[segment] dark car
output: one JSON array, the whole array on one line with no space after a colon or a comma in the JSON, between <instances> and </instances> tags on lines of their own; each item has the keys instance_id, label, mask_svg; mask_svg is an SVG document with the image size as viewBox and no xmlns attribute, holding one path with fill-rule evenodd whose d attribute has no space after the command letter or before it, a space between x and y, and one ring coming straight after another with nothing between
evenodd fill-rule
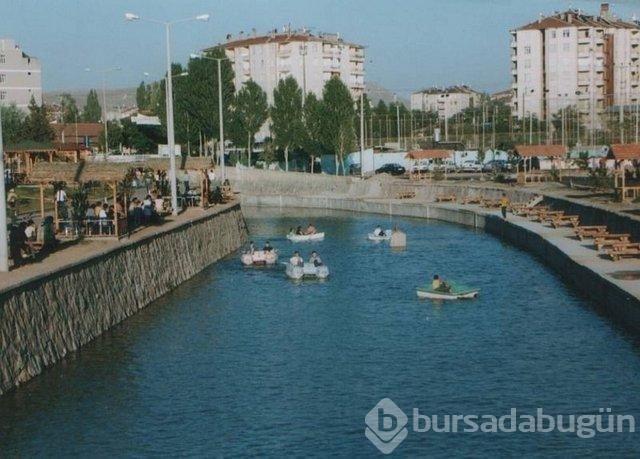
<instances>
[{"instance_id":1,"label":"dark car","mask_svg":"<svg viewBox=\"0 0 640 459\"><path fill-rule=\"evenodd\" d=\"M513 164L506 160L497 159L489 161L483 165L483 172L492 172L496 173L503 172L511 172L513 169Z\"/></svg>"},{"instance_id":2,"label":"dark car","mask_svg":"<svg viewBox=\"0 0 640 459\"><path fill-rule=\"evenodd\" d=\"M392 175L401 175L405 174L406 170L402 165L395 163L387 163L375 170L375 174L382 173L388 173Z\"/></svg>"}]
</instances>

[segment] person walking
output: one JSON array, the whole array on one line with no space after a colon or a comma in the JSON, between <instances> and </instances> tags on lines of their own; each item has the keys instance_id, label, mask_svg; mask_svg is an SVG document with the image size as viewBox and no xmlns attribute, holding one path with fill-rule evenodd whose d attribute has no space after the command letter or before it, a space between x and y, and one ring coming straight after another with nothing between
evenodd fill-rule
<instances>
[{"instance_id":1,"label":"person walking","mask_svg":"<svg viewBox=\"0 0 640 459\"><path fill-rule=\"evenodd\" d=\"M510 202L508 198L504 192L503 191L501 199L500 200L500 206L503 219L506 219L507 215L507 209Z\"/></svg>"}]
</instances>

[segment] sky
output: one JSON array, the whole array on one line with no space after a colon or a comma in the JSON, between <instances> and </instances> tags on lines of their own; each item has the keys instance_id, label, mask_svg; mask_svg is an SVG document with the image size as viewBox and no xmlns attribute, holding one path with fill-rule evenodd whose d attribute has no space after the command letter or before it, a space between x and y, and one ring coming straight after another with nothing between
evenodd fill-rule
<instances>
[{"instance_id":1,"label":"sky","mask_svg":"<svg viewBox=\"0 0 640 459\"><path fill-rule=\"evenodd\" d=\"M365 79L406 97L413 92L430 87L466 84L479 91L494 92L510 88L510 31L537 19L540 14L548 15L571 8L579 9L588 14L598 14L601 2L597 0L570 1L560 0L184 0L4 0L0 17L0 37L14 39L25 53L41 60L43 91L102 88L121 88L138 86L141 81L161 79L166 69L165 28L162 24L146 21L127 22L124 18L126 11L138 14L141 18L164 22L176 21L207 13L211 15L208 22L178 22L170 26L172 62L187 63L189 54L225 41L227 33L237 37L239 32L263 34L290 24L292 29L307 27L312 33L337 32L347 41L365 45ZM630 19L635 12L640 19L640 0L620 0L610 3L610 10L621 19Z\"/></svg>"}]
</instances>

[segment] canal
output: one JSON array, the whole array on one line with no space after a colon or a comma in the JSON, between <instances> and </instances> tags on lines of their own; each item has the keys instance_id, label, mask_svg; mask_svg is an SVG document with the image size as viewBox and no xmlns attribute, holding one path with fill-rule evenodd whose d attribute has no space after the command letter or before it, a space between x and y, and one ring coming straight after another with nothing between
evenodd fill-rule
<instances>
[{"instance_id":1,"label":"canal","mask_svg":"<svg viewBox=\"0 0 640 459\"><path fill-rule=\"evenodd\" d=\"M457 433L415 431L414 408L422 415L438 415L436 425L443 431L445 415L505 416L515 409L518 415L536 415L538 408L546 415L602 416L605 429L608 415L631 415L640 420L640 347L637 339L625 332L526 253L479 231L431 221L325 211L247 209L248 228L258 248L267 240L280 251L282 262L297 248L306 259L316 249L332 272L326 282L288 282L281 265L270 268L244 268L234 253L21 388L0 398L0 457L61 456L315 456L368 457L381 455L365 435L365 416L382 398L389 398L408 415L408 434L393 455L421 457L539 455L561 457L586 456L639 456L640 444L635 433L597 432L589 439L589 428L574 432L462 432L469 424L459 423ZM416 299L415 286L427 282L435 274L481 288L478 299L445 303ZM392 252L386 243L369 242L365 237L378 223L386 228L398 223L407 234L408 246L404 251ZM311 222L327 234L323 242L294 244L283 238L289 228ZM132 288L145 289L132 278ZM426 428L423 417L416 430Z\"/></svg>"}]
</instances>

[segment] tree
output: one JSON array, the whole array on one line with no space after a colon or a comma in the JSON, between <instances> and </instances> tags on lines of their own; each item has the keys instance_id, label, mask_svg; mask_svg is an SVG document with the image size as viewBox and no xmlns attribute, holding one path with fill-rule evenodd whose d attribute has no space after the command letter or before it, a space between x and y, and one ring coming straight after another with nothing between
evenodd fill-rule
<instances>
[{"instance_id":1,"label":"tree","mask_svg":"<svg viewBox=\"0 0 640 459\"><path fill-rule=\"evenodd\" d=\"M84 106L82 118L84 122L95 123L99 122L102 117L102 109L100 104L98 98L97 92L93 89L91 89L88 94L85 107Z\"/></svg>"},{"instance_id":2,"label":"tree","mask_svg":"<svg viewBox=\"0 0 640 459\"><path fill-rule=\"evenodd\" d=\"M261 87L252 80L248 80L236 96L235 113L235 120L241 126L241 130L245 133L247 142L248 160L248 166L251 167L251 157L252 147L255 135L268 118L268 110L267 95Z\"/></svg>"},{"instance_id":3,"label":"tree","mask_svg":"<svg viewBox=\"0 0 640 459\"><path fill-rule=\"evenodd\" d=\"M354 102L348 89L344 83L338 78L331 78L325 85L323 92L323 105L324 109L323 122L323 143L335 154L336 176L339 172L339 166L341 166L344 175L344 154L354 148L355 142L355 133L353 123L353 119L355 115Z\"/></svg>"},{"instance_id":4,"label":"tree","mask_svg":"<svg viewBox=\"0 0 640 459\"><path fill-rule=\"evenodd\" d=\"M79 110L75 98L71 94L67 93L63 93L61 96L60 101L62 116L62 121L64 124L77 122L79 115Z\"/></svg>"},{"instance_id":5,"label":"tree","mask_svg":"<svg viewBox=\"0 0 640 459\"><path fill-rule=\"evenodd\" d=\"M309 93L306 97L304 108L304 125L306 134L303 143L303 148L307 151L311 158L311 170L313 173L314 157L322 154L325 150L323 143L323 121L324 109L322 101L317 98L314 93Z\"/></svg>"},{"instance_id":6,"label":"tree","mask_svg":"<svg viewBox=\"0 0 640 459\"><path fill-rule=\"evenodd\" d=\"M151 97L151 93L150 95L151 90L150 86L148 86L142 81L138 87L137 86L136 93L136 103L138 110L143 111L149 110L149 108Z\"/></svg>"},{"instance_id":7,"label":"tree","mask_svg":"<svg viewBox=\"0 0 640 459\"><path fill-rule=\"evenodd\" d=\"M17 108L16 104L13 103L9 106L0 106L2 122L2 132L5 145L16 144L22 140L22 126L25 117L24 112Z\"/></svg>"},{"instance_id":8,"label":"tree","mask_svg":"<svg viewBox=\"0 0 640 459\"><path fill-rule=\"evenodd\" d=\"M48 142L54 139L54 133L48 119L46 105L38 106L35 101L34 97L32 96L28 109L29 109L29 113L26 117L22 126L22 135L23 139L36 141L37 142Z\"/></svg>"},{"instance_id":9,"label":"tree","mask_svg":"<svg viewBox=\"0 0 640 459\"><path fill-rule=\"evenodd\" d=\"M289 148L302 146L303 142L304 131L303 116L302 91L293 77L290 76L285 79L278 82L278 86L274 89L274 104L271 108L272 131L274 135L274 139L276 146L284 150L285 166L285 170L288 171L289 157Z\"/></svg>"}]
</instances>

